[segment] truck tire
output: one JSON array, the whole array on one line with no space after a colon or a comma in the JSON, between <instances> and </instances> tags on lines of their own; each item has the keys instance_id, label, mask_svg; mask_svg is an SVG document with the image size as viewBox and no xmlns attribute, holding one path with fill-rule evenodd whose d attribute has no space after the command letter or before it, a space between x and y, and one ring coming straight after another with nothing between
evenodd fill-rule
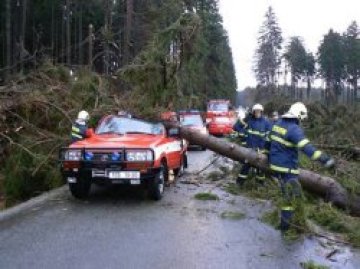
<instances>
[{"instance_id":1,"label":"truck tire","mask_svg":"<svg viewBox=\"0 0 360 269\"><path fill-rule=\"evenodd\" d=\"M77 181L78 179L77 183L69 183L69 189L71 193L75 198L80 199L84 199L88 197L90 192L91 184L91 183L88 179L82 178L78 178Z\"/></svg>"},{"instance_id":2,"label":"truck tire","mask_svg":"<svg viewBox=\"0 0 360 269\"><path fill-rule=\"evenodd\" d=\"M165 185L166 171L167 167L164 165L162 165L159 172L152 181L149 188L149 194L151 199L157 201L162 199L164 192Z\"/></svg>"},{"instance_id":3,"label":"truck tire","mask_svg":"<svg viewBox=\"0 0 360 269\"><path fill-rule=\"evenodd\" d=\"M187 157L185 154L182 156L181 165L179 168L174 169L174 175L177 177L181 177L184 173L186 167L187 169Z\"/></svg>"}]
</instances>

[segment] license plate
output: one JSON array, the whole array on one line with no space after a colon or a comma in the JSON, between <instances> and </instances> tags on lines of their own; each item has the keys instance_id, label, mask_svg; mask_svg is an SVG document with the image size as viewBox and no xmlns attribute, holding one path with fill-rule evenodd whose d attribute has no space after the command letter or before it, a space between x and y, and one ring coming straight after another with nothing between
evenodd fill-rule
<instances>
[{"instance_id":1,"label":"license plate","mask_svg":"<svg viewBox=\"0 0 360 269\"><path fill-rule=\"evenodd\" d=\"M134 179L130 180L131 185L140 185L141 183L140 179Z\"/></svg>"},{"instance_id":2,"label":"license plate","mask_svg":"<svg viewBox=\"0 0 360 269\"><path fill-rule=\"evenodd\" d=\"M109 179L124 179L139 180L140 178L140 172L136 171L110 171L108 175Z\"/></svg>"}]
</instances>

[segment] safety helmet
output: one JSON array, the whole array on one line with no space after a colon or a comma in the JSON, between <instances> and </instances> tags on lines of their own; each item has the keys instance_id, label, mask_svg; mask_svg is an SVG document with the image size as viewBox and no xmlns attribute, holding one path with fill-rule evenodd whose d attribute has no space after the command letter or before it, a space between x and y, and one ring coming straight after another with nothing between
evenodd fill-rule
<instances>
[{"instance_id":1,"label":"safety helmet","mask_svg":"<svg viewBox=\"0 0 360 269\"><path fill-rule=\"evenodd\" d=\"M301 120L303 120L307 118L308 116L308 111L305 105L301 102L297 102L292 105L287 113L283 115L283 118L295 118Z\"/></svg>"},{"instance_id":2,"label":"safety helmet","mask_svg":"<svg viewBox=\"0 0 360 269\"><path fill-rule=\"evenodd\" d=\"M252 108L252 112L254 112L256 110L260 110L262 113L264 111L264 107L260 104L255 104Z\"/></svg>"},{"instance_id":3,"label":"safety helmet","mask_svg":"<svg viewBox=\"0 0 360 269\"><path fill-rule=\"evenodd\" d=\"M279 115L278 111L273 111L271 115L272 118L278 118L279 116Z\"/></svg>"},{"instance_id":4,"label":"safety helmet","mask_svg":"<svg viewBox=\"0 0 360 269\"><path fill-rule=\"evenodd\" d=\"M90 118L89 114L88 112L83 110L84 111L80 111L78 114L78 115L77 119L80 120L87 122Z\"/></svg>"}]
</instances>

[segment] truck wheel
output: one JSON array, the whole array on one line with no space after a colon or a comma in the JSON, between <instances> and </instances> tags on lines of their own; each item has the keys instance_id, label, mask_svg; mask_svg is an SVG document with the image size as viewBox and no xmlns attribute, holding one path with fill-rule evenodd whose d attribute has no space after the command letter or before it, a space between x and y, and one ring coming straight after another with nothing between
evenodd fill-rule
<instances>
[{"instance_id":1,"label":"truck wheel","mask_svg":"<svg viewBox=\"0 0 360 269\"><path fill-rule=\"evenodd\" d=\"M92 183L88 180L84 178L78 178L78 182L74 183L69 183L69 188L71 193L74 197L79 199L83 199L87 198L90 192L91 184Z\"/></svg>"},{"instance_id":2,"label":"truck wheel","mask_svg":"<svg viewBox=\"0 0 360 269\"><path fill-rule=\"evenodd\" d=\"M158 174L152 181L149 190L149 194L151 199L157 201L162 199L164 192L165 183L166 173L166 166L162 165Z\"/></svg>"},{"instance_id":3,"label":"truck wheel","mask_svg":"<svg viewBox=\"0 0 360 269\"><path fill-rule=\"evenodd\" d=\"M182 158L180 167L175 169L174 170L174 175L177 177L181 177L184 173L185 169L187 166L187 158L185 154L184 154Z\"/></svg>"}]
</instances>

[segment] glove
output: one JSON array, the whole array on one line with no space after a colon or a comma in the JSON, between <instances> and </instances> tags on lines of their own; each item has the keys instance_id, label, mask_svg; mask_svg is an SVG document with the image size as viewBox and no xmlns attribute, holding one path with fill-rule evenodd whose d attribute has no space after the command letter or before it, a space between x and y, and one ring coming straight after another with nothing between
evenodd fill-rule
<instances>
[{"instance_id":1,"label":"glove","mask_svg":"<svg viewBox=\"0 0 360 269\"><path fill-rule=\"evenodd\" d=\"M328 169L336 167L335 166L335 160L333 158L329 158L324 164L324 167Z\"/></svg>"}]
</instances>

